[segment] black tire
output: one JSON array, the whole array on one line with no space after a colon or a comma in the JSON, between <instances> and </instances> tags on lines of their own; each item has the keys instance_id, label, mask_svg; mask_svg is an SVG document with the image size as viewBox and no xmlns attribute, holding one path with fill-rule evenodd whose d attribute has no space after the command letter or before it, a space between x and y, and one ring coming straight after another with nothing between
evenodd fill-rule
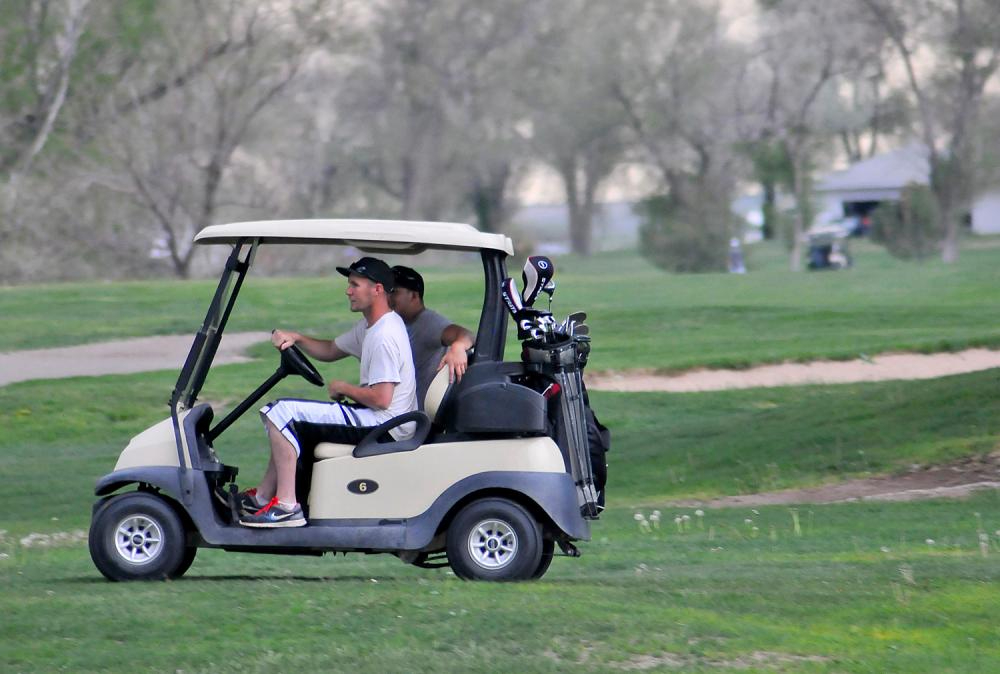
<instances>
[{"instance_id":1,"label":"black tire","mask_svg":"<svg viewBox=\"0 0 1000 674\"><path fill-rule=\"evenodd\" d=\"M169 504L159 497L149 494L134 492L113 498L97 512L91 524L88 543L92 559L100 572L111 581L154 580L176 577L183 573L195 558L186 545L186 533L181 519Z\"/></svg>"},{"instance_id":2,"label":"black tire","mask_svg":"<svg viewBox=\"0 0 1000 674\"><path fill-rule=\"evenodd\" d=\"M547 571L553 560L555 544L552 539L543 539L541 558L539 564L531 576L533 580L541 578Z\"/></svg>"},{"instance_id":3,"label":"black tire","mask_svg":"<svg viewBox=\"0 0 1000 674\"><path fill-rule=\"evenodd\" d=\"M460 511L448 529L446 540L448 560L455 574L464 580L514 581L531 579L541 563L543 541L540 527L532 515L517 503L501 498L488 498L470 503Z\"/></svg>"},{"instance_id":4,"label":"black tire","mask_svg":"<svg viewBox=\"0 0 1000 674\"><path fill-rule=\"evenodd\" d=\"M198 549L196 546L189 546L185 548L184 555L178 568L173 571L169 576L170 579L176 579L182 577L189 569L193 563Z\"/></svg>"}]
</instances>

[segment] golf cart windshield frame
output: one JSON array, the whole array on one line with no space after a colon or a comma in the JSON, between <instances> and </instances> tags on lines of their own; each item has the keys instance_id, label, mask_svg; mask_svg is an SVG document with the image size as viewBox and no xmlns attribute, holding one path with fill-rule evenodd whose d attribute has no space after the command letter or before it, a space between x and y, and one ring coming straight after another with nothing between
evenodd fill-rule
<instances>
[{"instance_id":1,"label":"golf cart windshield frame","mask_svg":"<svg viewBox=\"0 0 1000 674\"><path fill-rule=\"evenodd\" d=\"M241 239L234 244L201 328L195 338L175 386L170 403L175 422L178 411L193 407L204 384L222 338L225 327L234 307L240 290L262 239ZM485 360L502 361L504 352L507 328L507 313L502 302L499 289L506 272L504 251L484 248L480 252L485 275L484 298L472 361ZM316 241L302 241L297 243L316 244Z\"/></svg>"},{"instance_id":2,"label":"golf cart windshield frame","mask_svg":"<svg viewBox=\"0 0 1000 674\"><path fill-rule=\"evenodd\" d=\"M171 410L175 415L178 409L191 409L205 381L221 340L224 329L257 250L260 241L242 240L234 245L228 258L215 293L202 325L195 338L181 371L170 401Z\"/></svg>"}]
</instances>

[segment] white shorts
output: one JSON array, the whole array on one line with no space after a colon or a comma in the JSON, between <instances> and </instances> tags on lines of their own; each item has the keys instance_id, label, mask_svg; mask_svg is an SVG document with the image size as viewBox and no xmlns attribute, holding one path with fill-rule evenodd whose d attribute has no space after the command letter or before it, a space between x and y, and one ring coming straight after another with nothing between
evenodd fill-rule
<instances>
[{"instance_id":1,"label":"white shorts","mask_svg":"<svg viewBox=\"0 0 1000 674\"><path fill-rule=\"evenodd\" d=\"M344 430L343 434L349 442L352 435L364 435L362 429L369 430L381 423L372 410L365 408L356 408L336 402L290 399L281 399L264 406L260 410L262 417L272 422L293 446L297 454L301 454L299 436L304 426L309 426L314 432L310 436L330 434L333 441L345 441L336 437L338 429L358 429L354 433Z\"/></svg>"}]
</instances>

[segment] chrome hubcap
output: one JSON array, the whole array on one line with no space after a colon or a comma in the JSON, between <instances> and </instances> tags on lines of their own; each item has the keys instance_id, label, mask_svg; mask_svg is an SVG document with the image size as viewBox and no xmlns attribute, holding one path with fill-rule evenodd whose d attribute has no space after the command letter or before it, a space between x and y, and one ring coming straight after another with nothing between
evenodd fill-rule
<instances>
[{"instance_id":1,"label":"chrome hubcap","mask_svg":"<svg viewBox=\"0 0 1000 674\"><path fill-rule=\"evenodd\" d=\"M516 556L518 543L517 536L511 527L505 522L493 519L489 519L478 523L471 531L468 538L468 547L471 557L479 566L489 569L499 569L510 563Z\"/></svg>"},{"instance_id":2,"label":"chrome hubcap","mask_svg":"<svg viewBox=\"0 0 1000 674\"><path fill-rule=\"evenodd\" d=\"M159 524L154 520L142 515L133 515L123 519L117 526L115 532L116 551L123 560L134 565L143 565L152 561L162 552L162 532Z\"/></svg>"}]
</instances>

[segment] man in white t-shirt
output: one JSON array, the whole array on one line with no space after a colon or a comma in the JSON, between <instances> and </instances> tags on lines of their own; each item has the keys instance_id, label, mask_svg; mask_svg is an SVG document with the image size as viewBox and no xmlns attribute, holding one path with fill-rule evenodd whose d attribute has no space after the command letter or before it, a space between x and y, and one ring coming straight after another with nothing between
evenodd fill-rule
<instances>
[{"instance_id":1,"label":"man in white t-shirt","mask_svg":"<svg viewBox=\"0 0 1000 674\"><path fill-rule=\"evenodd\" d=\"M301 440L359 440L368 429L417 408L415 371L407 332L402 318L389 308L388 297L394 288L393 274L387 263L375 258L363 257L348 268L338 267L338 271L348 278L347 294L352 312L361 312L364 317L348 331L333 340L317 339L289 331L274 330L271 342L281 351L295 344L310 356L322 361L334 361L350 355L360 359L359 386L338 380L328 382L329 394L336 402L283 399L266 405L261 411L271 447L271 458L264 476L257 487L240 494L241 524L250 527L302 527L306 522L295 492L296 461L301 451ZM396 440L408 439L414 431L415 424L409 422L389 431ZM356 405L344 404L345 397L355 401Z\"/></svg>"}]
</instances>

